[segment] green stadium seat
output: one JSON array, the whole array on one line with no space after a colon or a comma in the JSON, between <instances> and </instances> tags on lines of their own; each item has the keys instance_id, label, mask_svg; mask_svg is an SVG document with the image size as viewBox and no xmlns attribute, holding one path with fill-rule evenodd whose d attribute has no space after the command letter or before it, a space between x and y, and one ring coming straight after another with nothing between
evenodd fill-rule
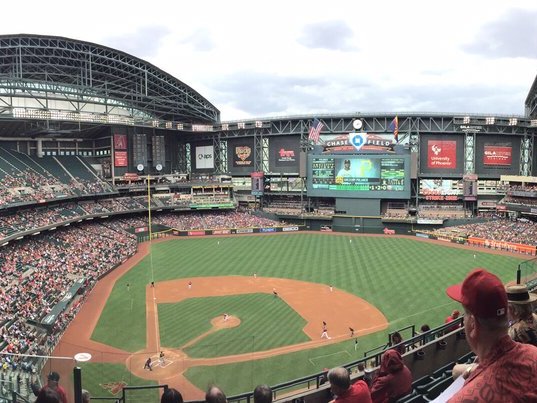
<instances>
[{"instance_id":1,"label":"green stadium seat","mask_svg":"<svg viewBox=\"0 0 537 403\"><path fill-rule=\"evenodd\" d=\"M450 377L445 377L447 378L443 379L439 382L433 385L426 391L425 398L426 401L431 401L435 399L445 390L449 387L453 381L454 380Z\"/></svg>"},{"instance_id":2,"label":"green stadium seat","mask_svg":"<svg viewBox=\"0 0 537 403\"><path fill-rule=\"evenodd\" d=\"M455 362L451 362L434 371L432 376L437 379L443 377L443 375L447 375L451 376L451 373L453 368L455 364Z\"/></svg>"}]
</instances>

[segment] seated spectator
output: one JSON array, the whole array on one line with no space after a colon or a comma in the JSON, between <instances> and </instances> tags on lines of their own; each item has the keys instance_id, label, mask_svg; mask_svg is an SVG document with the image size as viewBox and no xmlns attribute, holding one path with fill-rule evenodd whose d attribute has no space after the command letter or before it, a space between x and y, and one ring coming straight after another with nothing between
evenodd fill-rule
<instances>
[{"instance_id":1,"label":"seated spectator","mask_svg":"<svg viewBox=\"0 0 537 403\"><path fill-rule=\"evenodd\" d=\"M406 351L406 347L404 343L403 344L403 339L400 333L398 332L394 332L391 337L391 342L389 345L390 347L394 347L395 351L396 349L402 356Z\"/></svg>"},{"instance_id":2,"label":"seated spectator","mask_svg":"<svg viewBox=\"0 0 537 403\"><path fill-rule=\"evenodd\" d=\"M517 342L531 344L537 347L537 315L532 312L532 303L537 300L537 295L530 293L525 285L514 285L506 287L508 302L508 312L510 323L509 331L508 332L512 339Z\"/></svg>"},{"instance_id":3,"label":"seated spectator","mask_svg":"<svg viewBox=\"0 0 537 403\"><path fill-rule=\"evenodd\" d=\"M208 403L227 403L227 398L223 391L218 387L214 385L210 387L209 387L206 393L205 397L205 401Z\"/></svg>"},{"instance_id":4,"label":"seated spectator","mask_svg":"<svg viewBox=\"0 0 537 403\"><path fill-rule=\"evenodd\" d=\"M447 317L446 318L444 322L446 324L450 323L457 319L460 315L460 314L459 310L453 310L452 314ZM456 330L460 327L459 326L458 324L447 328L446 332L451 332Z\"/></svg>"},{"instance_id":5,"label":"seated spectator","mask_svg":"<svg viewBox=\"0 0 537 403\"><path fill-rule=\"evenodd\" d=\"M371 403L371 398L367 384L362 380L356 381L352 386L348 370L342 367L337 367L329 371L328 377L331 387L331 392L337 397L331 402L338 403L349 403L353 402L360 403Z\"/></svg>"},{"instance_id":6,"label":"seated spectator","mask_svg":"<svg viewBox=\"0 0 537 403\"><path fill-rule=\"evenodd\" d=\"M435 336L433 335L428 334L430 331L431 330L429 325L427 324L425 324L421 326L419 334L424 334L423 343L421 344L426 344L435 339Z\"/></svg>"},{"instance_id":7,"label":"seated spectator","mask_svg":"<svg viewBox=\"0 0 537 403\"><path fill-rule=\"evenodd\" d=\"M173 388L166 388L164 391L163 395L161 397L161 403L183 403L183 398L180 392Z\"/></svg>"},{"instance_id":8,"label":"seated spectator","mask_svg":"<svg viewBox=\"0 0 537 403\"><path fill-rule=\"evenodd\" d=\"M390 349L383 354L379 371L377 375L374 379L371 388L371 398L373 403L378 403L391 402L411 392L412 388L412 375L410 371L404 364L401 355L395 349Z\"/></svg>"},{"instance_id":9,"label":"seated spectator","mask_svg":"<svg viewBox=\"0 0 537 403\"><path fill-rule=\"evenodd\" d=\"M264 384L262 385L258 385L254 390L253 395L254 403L271 403L273 399L273 396L271 388L268 385Z\"/></svg>"},{"instance_id":10,"label":"seated spectator","mask_svg":"<svg viewBox=\"0 0 537 403\"><path fill-rule=\"evenodd\" d=\"M82 390L82 403L90 403L91 397L90 398L90 394L87 390L83 389ZM182 403L182 400L181 402L178 403Z\"/></svg>"},{"instance_id":11,"label":"seated spectator","mask_svg":"<svg viewBox=\"0 0 537 403\"><path fill-rule=\"evenodd\" d=\"M508 320L507 315L508 307L507 294L501 280L496 276L483 269L475 269L469 274L461 285L454 285L447 289L448 296L460 302L465 310L464 323L466 339L472 350L479 357L479 364L468 367L465 374L466 380L462 388L450 398L448 402L488 402L492 401L505 402L537 402L537 347L526 344L516 343L508 336Z\"/></svg>"}]
</instances>

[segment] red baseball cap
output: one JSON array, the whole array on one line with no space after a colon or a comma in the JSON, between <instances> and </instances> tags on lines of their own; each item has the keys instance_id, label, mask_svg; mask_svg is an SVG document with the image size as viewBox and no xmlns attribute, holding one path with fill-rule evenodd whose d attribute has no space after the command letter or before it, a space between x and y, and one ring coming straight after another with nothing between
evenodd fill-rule
<instances>
[{"instance_id":1,"label":"red baseball cap","mask_svg":"<svg viewBox=\"0 0 537 403\"><path fill-rule=\"evenodd\" d=\"M507 315L507 296L504 285L498 277L484 269L477 268L468 274L463 283L451 286L447 288L446 292L449 297L459 302L470 312L474 315L480 318L498 318Z\"/></svg>"}]
</instances>

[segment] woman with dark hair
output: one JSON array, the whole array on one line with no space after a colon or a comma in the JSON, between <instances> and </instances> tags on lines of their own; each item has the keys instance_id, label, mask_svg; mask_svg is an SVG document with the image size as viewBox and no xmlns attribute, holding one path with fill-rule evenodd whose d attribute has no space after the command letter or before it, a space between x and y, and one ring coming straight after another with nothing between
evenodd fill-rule
<instances>
[{"instance_id":1,"label":"woman with dark hair","mask_svg":"<svg viewBox=\"0 0 537 403\"><path fill-rule=\"evenodd\" d=\"M395 349L402 355L406 352L406 347L404 343L400 344L403 342L403 338L399 332L394 332L391 337L391 342L390 347L392 347ZM399 344L399 346L395 347L395 346Z\"/></svg>"},{"instance_id":2,"label":"woman with dark hair","mask_svg":"<svg viewBox=\"0 0 537 403\"><path fill-rule=\"evenodd\" d=\"M183 398L180 392L173 388L168 388L166 389L165 389L163 394L161 398L161 403L183 403Z\"/></svg>"},{"instance_id":3,"label":"woman with dark hair","mask_svg":"<svg viewBox=\"0 0 537 403\"><path fill-rule=\"evenodd\" d=\"M395 401L399 398L411 392L412 388L412 375L410 371L404 364L400 353L393 349L389 349L383 355L381 361L381 365L377 375L374 379L371 388L371 397L373 403L386 403Z\"/></svg>"}]
</instances>

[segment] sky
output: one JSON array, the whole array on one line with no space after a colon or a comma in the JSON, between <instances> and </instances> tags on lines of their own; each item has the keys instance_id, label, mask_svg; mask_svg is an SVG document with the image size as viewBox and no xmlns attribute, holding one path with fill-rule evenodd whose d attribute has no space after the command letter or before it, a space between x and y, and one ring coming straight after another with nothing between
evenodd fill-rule
<instances>
[{"instance_id":1,"label":"sky","mask_svg":"<svg viewBox=\"0 0 537 403\"><path fill-rule=\"evenodd\" d=\"M378 1L231 0L73 1L28 1L2 3L2 20L0 34L29 34L61 36L111 47L148 61L196 90L220 110L222 121L302 115L318 115L380 112L384 113L425 112L503 115L524 115L524 102L537 75L537 2L533 0L475 0L440 2L432 0Z\"/></svg>"}]
</instances>

